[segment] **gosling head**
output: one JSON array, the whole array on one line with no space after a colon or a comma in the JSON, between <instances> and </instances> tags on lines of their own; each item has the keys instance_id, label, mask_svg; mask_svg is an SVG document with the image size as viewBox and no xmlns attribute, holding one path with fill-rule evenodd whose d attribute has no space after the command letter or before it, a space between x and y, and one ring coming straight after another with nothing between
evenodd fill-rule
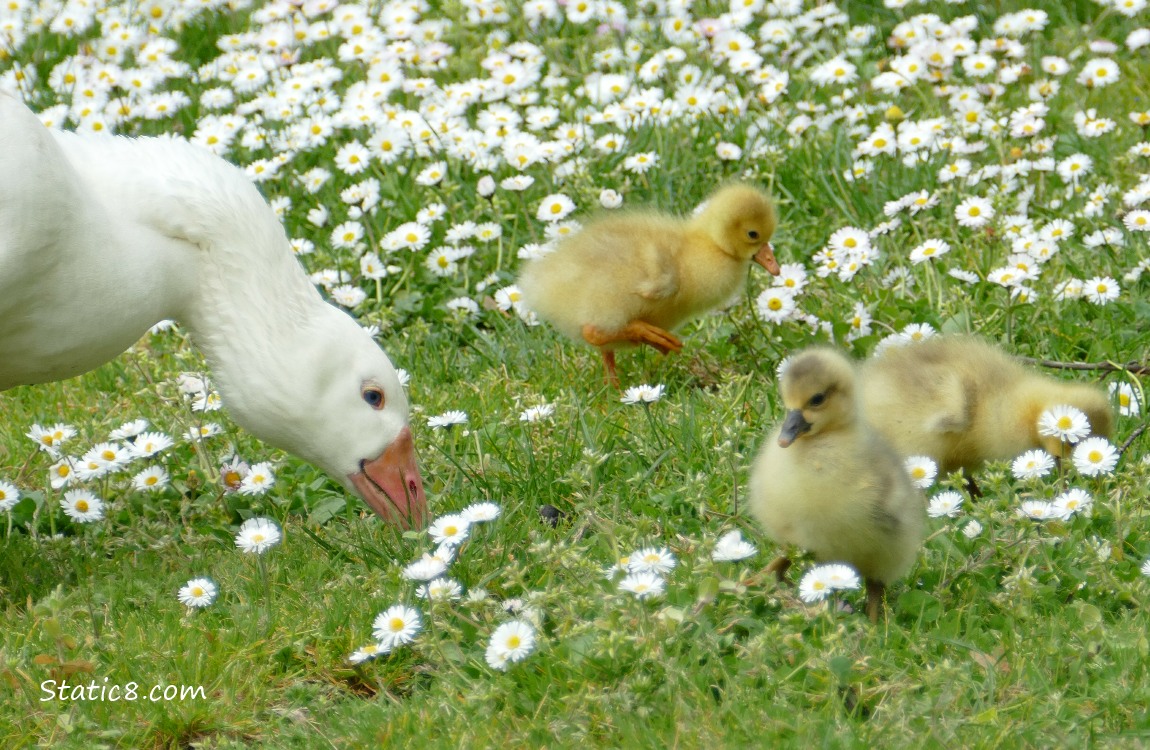
<instances>
[{"instance_id":1,"label":"gosling head","mask_svg":"<svg viewBox=\"0 0 1150 750\"><path fill-rule=\"evenodd\" d=\"M756 262L773 275L779 275L781 270L769 241L775 230L777 221L774 205L765 193L751 185L735 184L721 189L710 198L697 219L725 253L737 259Z\"/></svg>"},{"instance_id":2,"label":"gosling head","mask_svg":"<svg viewBox=\"0 0 1150 750\"><path fill-rule=\"evenodd\" d=\"M849 426L856 420L856 405L854 392L855 376L853 364L845 355L835 350L824 348L812 348L794 356L785 368L780 381L780 390L787 412L778 439L778 444L785 449L798 439Z\"/></svg>"}]
</instances>

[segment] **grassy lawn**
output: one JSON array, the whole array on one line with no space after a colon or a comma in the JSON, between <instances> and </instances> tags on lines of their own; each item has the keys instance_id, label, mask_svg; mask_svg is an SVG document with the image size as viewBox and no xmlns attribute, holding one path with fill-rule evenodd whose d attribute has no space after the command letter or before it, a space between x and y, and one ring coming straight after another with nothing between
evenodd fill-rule
<instances>
[{"instance_id":1,"label":"grassy lawn","mask_svg":"<svg viewBox=\"0 0 1150 750\"><path fill-rule=\"evenodd\" d=\"M777 551L746 511L748 463L782 413L775 373L781 358L812 343L835 342L860 359L909 326L978 334L1026 357L1068 363L1150 363L1149 236L1136 221L1150 202L1150 12L1135 2L843 3L621 3L243 4L157 2L14 5L0 8L0 85L68 129L185 135L248 170L300 244L300 260L329 296L370 327L395 364L409 373L412 425L433 517L494 502L497 518L471 524L446 573L459 595L428 599L404 569L437 546L428 531L390 528L317 469L266 446L180 391L180 373L211 374L179 327L150 333L122 357L78 379L0 392L0 478L21 496L0 518L0 742L5 747L963 747L1139 746L1150 743L1150 505L1150 437L1143 434L1146 375L1111 366L1050 372L1131 393L1111 441L1124 452L1112 473L1085 477L1069 461L1041 479L1020 479L1004 461L977 474L984 497L934 519L913 570L890 589L887 617L870 625L858 590L812 605L798 598L805 558L782 585L763 569ZM631 404L604 381L599 353L535 322L513 299L520 260L613 200L685 215L727 178L764 186L779 205L774 251L798 283L789 313L772 320L764 301L777 281L755 267L733 304L683 328L683 352L620 351L622 386L663 386L657 400ZM75 428L60 455L77 457L137 418L174 439L170 449L91 480L53 488L49 469L58 461L26 435L36 425ZM356 664L349 657L375 640L373 621L397 603L419 614L413 639ZM665 551L661 592L642 598L620 588L620 561L642 550ZM1049 501L1073 487L1090 493L1093 508L1063 519L1035 520L1019 512L1025 500ZM535 633L521 660L493 666L486 653L497 628L517 620ZM256 516L280 523L284 539L260 555L236 548L241 523ZM274 485L234 492L221 476L234 461L271 463ZM64 514L65 491L83 488L104 500L104 518L83 524ZM713 559L718 539L737 529L758 551L738 561ZM204 576L219 592L204 608L184 606L176 592ZM577 207L559 223L538 218L540 203L560 193ZM168 472L156 490L139 489L132 479L149 464ZM956 474L926 489L927 496L964 486ZM209 421L221 430L200 441L185 435ZM427 238L404 241L416 221Z\"/></svg>"}]
</instances>

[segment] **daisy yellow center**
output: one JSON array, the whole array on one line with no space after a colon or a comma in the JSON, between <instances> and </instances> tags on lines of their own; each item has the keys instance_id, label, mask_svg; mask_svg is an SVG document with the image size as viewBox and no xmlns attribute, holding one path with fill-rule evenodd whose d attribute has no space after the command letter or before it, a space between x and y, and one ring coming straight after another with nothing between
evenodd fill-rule
<instances>
[{"instance_id":1,"label":"daisy yellow center","mask_svg":"<svg viewBox=\"0 0 1150 750\"><path fill-rule=\"evenodd\" d=\"M89 503L85 500L81 499L76 502L75 507L77 511L83 512L87 512L89 509Z\"/></svg>"},{"instance_id":2,"label":"daisy yellow center","mask_svg":"<svg viewBox=\"0 0 1150 750\"><path fill-rule=\"evenodd\" d=\"M389 627L392 632L399 632L404 629L405 623L403 619L399 617L394 617L388 622Z\"/></svg>"},{"instance_id":3,"label":"daisy yellow center","mask_svg":"<svg viewBox=\"0 0 1150 750\"><path fill-rule=\"evenodd\" d=\"M925 469L921 467L916 467L911 471L912 476L916 479L922 479L925 477L926 473Z\"/></svg>"},{"instance_id":4,"label":"daisy yellow center","mask_svg":"<svg viewBox=\"0 0 1150 750\"><path fill-rule=\"evenodd\" d=\"M521 638L517 635L511 635L507 641L507 646L512 649L519 648L521 644Z\"/></svg>"},{"instance_id":5,"label":"daisy yellow center","mask_svg":"<svg viewBox=\"0 0 1150 750\"><path fill-rule=\"evenodd\" d=\"M449 260L444 256L439 256L437 261L437 265L442 268L447 268L449 264Z\"/></svg>"},{"instance_id":6,"label":"daisy yellow center","mask_svg":"<svg viewBox=\"0 0 1150 750\"><path fill-rule=\"evenodd\" d=\"M826 583L822 581L814 581L813 588L817 591L821 591L827 587Z\"/></svg>"},{"instance_id":7,"label":"daisy yellow center","mask_svg":"<svg viewBox=\"0 0 1150 750\"><path fill-rule=\"evenodd\" d=\"M887 145L887 141L882 138L877 138L874 143L875 147L879 148L883 148Z\"/></svg>"},{"instance_id":8,"label":"daisy yellow center","mask_svg":"<svg viewBox=\"0 0 1150 750\"><path fill-rule=\"evenodd\" d=\"M408 233L405 237L405 241L412 243L416 242L418 239L418 235L414 233Z\"/></svg>"},{"instance_id":9,"label":"daisy yellow center","mask_svg":"<svg viewBox=\"0 0 1150 750\"><path fill-rule=\"evenodd\" d=\"M844 246L849 248L853 248L857 246L857 241L853 238L847 238L844 242Z\"/></svg>"},{"instance_id":10,"label":"daisy yellow center","mask_svg":"<svg viewBox=\"0 0 1150 750\"><path fill-rule=\"evenodd\" d=\"M521 295L517 292L513 292L509 294L509 300L513 302L517 302L521 300Z\"/></svg>"},{"instance_id":11,"label":"daisy yellow center","mask_svg":"<svg viewBox=\"0 0 1150 750\"><path fill-rule=\"evenodd\" d=\"M924 248L923 253L924 256L929 256L933 255L936 251L933 247Z\"/></svg>"},{"instance_id":12,"label":"daisy yellow center","mask_svg":"<svg viewBox=\"0 0 1150 750\"><path fill-rule=\"evenodd\" d=\"M1131 402L1130 396L1124 393L1120 393L1118 399L1120 406L1125 407L1129 407Z\"/></svg>"},{"instance_id":13,"label":"daisy yellow center","mask_svg":"<svg viewBox=\"0 0 1150 750\"><path fill-rule=\"evenodd\" d=\"M54 442L53 437L49 435L46 435L40 438L41 442L45 445L51 446Z\"/></svg>"},{"instance_id":14,"label":"daisy yellow center","mask_svg":"<svg viewBox=\"0 0 1150 750\"><path fill-rule=\"evenodd\" d=\"M224 480L225 484L231 485L239 483L243 479L237 471L232 470L227 472L224 476Z\"/></svg>"},{"instance_id":15,"label":"daisy yellow center","mask_svg":"<svg viewBox=\"0 0 1150 750\"><path fill-rule=\"evenodd\" d=\"M772 298L768 303L768 307L773 311L777 311L781 309L783 305L782 301L778 298Z\"/></svg>"},{"instance_id":16,"label":"daisy yellow center","mask_svg":"<svg viewBox=\"0 0 1150 750\"><path fill-rule=\"evenodd\" d=\"M458 527L453 525L445 528L444 531L444 536L456 536L458 533Z\"/></svg>"},{"instance_id":17,"label":"daisy yellow center","mask_svg":"<svg viewBox=\"0 0 1150 750\"><path fill-rule=\"evenodd\" d=\"M1109 74L1107 69L1103 68L1098 68L1096 71L1096 76L1100 78L1105 77Z\"/></svg>"},{"instance_id":18,"label":"daisy yellow center","mask_svg":"<svg viewBox=\"0 0 1150 750\"><path fill-rule=\"evenodd\" d=\"M146 477L145 482L148 486L152 486L156 485L159 481L157 476L153 476Z\"/></svg>"},{"instance_id":19,"label":"daisy yellow center","mask_svg":"<svg viewBox=\"0 0 1150 750\"><path fill-rule=\"evenodd\" d=\"M258 533L251 535L251 541L257 544L262 543L265 539L265 535Z\"/></svg>"},{"instance_id":20,"label":"daisy yellow center","mask_svg":"<svg viewBox=\"0 0 1150 750\"><path fill-rule=\"evenodd\" d=\"M553 214L557 214L561 213L562 209L561 205L557 203L551 205L550 212Z\"/></svg>"},{"instance_id":21,"label":"daisy yellow center","mask_svg":"<svg viewBox=\"0 0 1150 750\"><path fill-rule=\"evenodd\" d=\"M1107 286L1103 284L1100 284L1096 286L1096 290L1100 293L1105 293L1107 290Z\"/></svg>"},{"instance_id":22,"label":"daisy yellow center","mask_svg":"<svg viewBox=\"0 0 1150 750\"><path fill-rule=\"evenodd\" d=\"M977 206L971 206L968 211L969 216L979 216L981 212L980 208Z\"/></svg>"},{"instance_id":23,"label":"daisy yellow center","mask_svg":"<svg viewBox=\"0 0 1150 750\"><path fill-rule=\"evenodd\" d=\"M1088 458L1091 463L1098 463L1104 458L1101 452L1097 450L1093 450L1088 454Z\"/></svg>"},{"instance_id":24,"label":"daisy yellow center","mask_svg":"<svg viewBox=\"0 0 1150 750\"><path fill-rule=\"evenodd\" d=\"M1070 429L1073 425L1072 419L1068 416L1061 416L1057 421L1056 425L1058 429L1062 430L1066 430Z\"/></svg>"},{"instance_id":25,"label":"daisy yellow center","mask_svg":"<svg viewBox=\"0 0 1150 750\"><path fill-rule=\"evenodd\" d=\"M969 123L975 123L978 119L978 113L975 111L968 111L965 116L966 121Z\"/></svg>"},{"instance_id":26,"label":"daisy yellow center","mask_svg":"<svg viewBox=\"0 0 1150 750\"><path fill-rule=\"evenodd\" d=\"M192 596L197 598L204 596L205 593L203 588L196 586L191 591Z\"/></svg>"}]
</instances>

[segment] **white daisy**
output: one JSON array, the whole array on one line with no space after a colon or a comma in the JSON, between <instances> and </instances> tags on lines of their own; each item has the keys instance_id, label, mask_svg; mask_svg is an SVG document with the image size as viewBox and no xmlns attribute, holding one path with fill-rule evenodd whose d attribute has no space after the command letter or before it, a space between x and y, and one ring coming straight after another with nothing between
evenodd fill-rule
<instances>
[{"instance_id":1,"label":"white daisy","mask_svg":"<svg viewBox=\"0 0 1150 750\"><path fill-rule=\"evenodd\" d=\"M1034 500L1028 500L1021 503L1018 511L1020 515L1035 520L1047 520L1056 517L1053 506L1049 502Z\"/></svg>"},{"instance_id":2,"label":"white daisy","mask_svg":"<svg viewBox=\"0 0 1150 750\"><path fill-rule=\"evenodd\" d=\"M1089 421L1085 413L1075 407L1067 405L1057 405L1046 410L1040 414L1038 422L1038 430L1040 435L1057 438L1065 442L1076 443L1086 437L1090 431Z\"/></svg>"},{"instance_id":3,"label":"white daisy","mask_svg":"<svg viewBox=\"0 0 1150 750\"><path fill-rule=\"evenodd\" d=\"M927 510L928 516L936 518L945 516L950 517L956 517L961 511L961 507L964 501L963 497L958 491L948 490L934 496L930 499Z\"/></svg>"},{"instance_id":4,"label":"white daisy","mask_svg":"<svg viewBox=\"0 0 1150 750\"><path fill-rule=\"evenodd\" d=\"M434 541L438 544L445 544L453 546L459 545L468 537L470 522L460 514L449 514L438 518L430 526L428 531Z\"/></svg>"},{"instance_id":5,"label":"white daisy","mask_svg":"<svg viewBox=\"0 0 1150 750\"><path fill-rule=\"evenodd\" d=\"M1111 396L1117 403L1120 415L1125 416L1140 416L1141 412L1141 405L1138 394L1130 383L1122 382L1112 382L1109 387L1109 392Z\"/></svg>"},{"instance_id":6,"label":"white daisy","mask_svg":"<svg viewBox=\"0 0 1150 750\"><path fill-rule=\"evenodd\" d=\"M192 608L204 608L212 604L216 599L218 592L217 586L210 578L197 578L189 581L178 590L178 598L181 603Z\"/></svg>"},{"instance_id":7,"label":"white daisy","mask_svg":"<svg viewBox=\"0 0 1150 750\"><path fill-rule=\"evenodd\" d=\"M955 209L955 218L962 227L978 228L987 225L995 214L992 204L984 198L976 196L971 196L962 201Z\"/></svg>"},{"instance_id":8,"label":"white daisy","mask_svg":"<svg viewBox=\"0 0 1150 750\"><path fill-rule=\"evenodd\" d=\"M664 576L674 569L677 561L673 554L666 548L642 548L628 555L627 570L632 573L652 573Z\"/></svg>"},{"instance_id":9,"label":"white daisy","mask_svg":"<svg viewBox=\"0 0 1150 750\"><path fill-rule=\"evenodd\" d=\"M391 648L386 648L378 643L372 643L364 646L354 652L348 657L348 661L353 664L359 664L390 652Z\"/></svg>"},{"instance_id":10,"label":"white daisy","mask_svg":"<svg viewBox=\"0 0 1150 750\"><path fill-rule=\"evenodd\" d=\"M1088 514L1093 504L1093 499L1091 495L1081 488L1073 488L1057 496L1051 503L1052 511L1055 517L1065 520L1078 513Z\"/></svg>"},{"instance_id":11,"label":"white daisy","mask_svg":"<svg viewBox=\"0 0 1150 750\"><path fill-rule=\"evenodd\" d=\"M634 594L637 598L642 599L658 597L664 592L665 586L664 579L652 572L632 572L618 583L618 590Z\"/></svg>"},{"instance_id":12,"label":"white daisy","mask_svg":"<svg viewBox=\"0 0 1150 750\"><path fill-rule=\"evenodd\" d=\"M519 419L521 422L532 423L537 423L551 416L555 410L554 404L542 404L527 409L520 414Z\"/></svg>"},{"instance_id":13,"label":"white daisy","mask_svg":"<svg viewBox=\"0 0 1150 750\"><path fill-rule=\"evenodd\" d=\"M417 594L422 598L434 601L441 601L458 600L462 595L462 586L451 578L439 577L417 588Z\"/></svg>"},{"instance_id":14,"label":"white daisy","mask_svg":"<svg viewBox=\"0 0 1150 750\"><path fill-rule=\"evenodd\" d=\"M142 491L157 491L167 487L170 481L168 472L162 466L149 466L136 474L133 478L132 482L135 489Z\"/></svg>"},{"instance_id":15,"label":"white daisy","mask_svg":"<svg viewBox=\"0 0 1150 750\"><path fill-rule=\"evenodd\" d=\"M982 524L978 520L972 519L962 529L964 536L971 539L975 538L982 532L983 528Z\"/></svg>"},{"instance_id":16,"label":"white daisy","mask_svg":"<svg viewBox=\"0 0 1150 750\"><path fill-rule=\"evenodd\" d=\"M440 415L434 416L428 418L428 426L434 429L445 428L468 423L468 417L465 412L458 410L452 410Z\"/></svg>"},{"instance_id":17,"label":"white daisy","mask_svg":"<svg viewBox=\"0 0 1150 750\"><path fill-rule=\"evenodd\" d=\"M396 604L386 610L376 617L373 624L373 634L380 646L389 650L412 641L421 629L421 620L420 613L413 608L402 604Z\"/></svg>"},{"instance_id":18,"label":"white daisy","mask_svg":"<svg viewBox=\"0 0 1150 750\"><path fill-rule=\"evenodd\" d=\"M136 436L132 442L130 450L133 456L139 458L150 457L171 447L174 443L173 439L164 433L154 432L145 432Z\"/></svg>"},{"instance_id":19,"label":"white daisy","mask_svg":"<svg viewBox=\"0 0 1150 750\"><path fill-rule=\"evenodd\" d=\"M501 510L497 504L490 502L480 502L471 505L461 511L460 515L466 520L471 523L488 522L492 521L499 517Z\"/></svg>"},{"instance_id":20,"label":"white daisy","mask_svg":"<svg viewBox=\"0 0 1150 750\"><path fill-rule=\"evenodd\" d=\"M81 523L87 523L103 518L104 502L88 490L78 489L66 492L61 502L61 506L65 514L75 521Z\"/></svg>"},{"instance_id":21,"label":"white daisy","mask_svg":"<svg viewBox=\"0 0 1150 750\"><path fill-rule=\"evenodd\" d=\"M924 489L928 488L933 484L938 472L937 465L934 460L927 456L917 455L906 458L904 464L907 471L915 486Z\"/></svg>"},{"instance_id":22,"label":"white daisy","mask_svg":"<svg viewBox=\"0 0 1150 750\"><path fill-rule=\"evenodd\" d=\"M235 544L242 552L254 554L261 554L280 542L282 538L282 531L278 524L270 519L262 517L254 517L245 521L240 527L235 540Z\"/></svg>"},{"instance_id":23,"label":"white daisy","mask_svg":"<svg viewBox=\"0 0 1150 750\"><path fill-rule=\"evenodd\" d=\"M446 572L448 563L439 556L424 554L421 558L407 565L402 572L405 579L420 581L427 581L437 578Z\"/></svg>"},{"instance_id":24,"label":"white daisy","mask_svg":"<svg viewBox=\"0 0 1150 750\"><path fill-rule=\"evenodd\" d=\"M1055 467L1054 457L1042 449L1034 449L1025 452L1016 458L1012 464L1012 473L1017 479L1024 480L1035 479L1045 476Z\"/></svg>"},{"instance_id":25,"label":"white daisy","mask_svg":"<svg viewBox=\"0 0 1150 750\"><path fill-rule=\"evenodd\" d=\"M492 634L486 653L486 661L493 669L506 670L510 663L522 661L535 649L536 633L534 628L530 623L523 620L513 620L499 626Z\"/></svg>"},{"instance_id":26,"label":"white daisy","mask_svg":"<svg viewBox=\"0 0 1150 750\"><path fill-rule=\"evenodd\" d=\"M652 403L661 399L664 394L665 387L662 383L654 386L643 384L628 388L620 399L621 402L626 404L647 403Z\"/></svg>"},{"instance_id":27,"label":"white daisy","mask_svg":"<svg viewBox=\"0 0 1150 750\"><path fill-rule=\"evenodd\" d=\"M275 484L275 475L270 462L261 462L251 466L250 470L241 482L238 490L240 494L251 495L258 495L264 493Z\"/></svg>"},{"instance_id":28,"label":"white daisy","mask_svg":"<svg viewBox=\"0 0 1150 750\"><path fill-rule=\"evenodd\" d=\"M1072 458L1076 468L1079 472L1087 476L1096 476L1110 474L1118 462L1119 456L1117 449L1104 437L1089 437L1078 443L1073 452Z\"/></svg>"},{"instance_id":29,"label":"white daisy","mask_svg":"<svg viewBox=\"0 0 1150 750\"><path fill-rule=\"evenodd\" d=\"M15 485L0 479L0 512L10 511L20 499L20 491Z\"/></svg>"},{"instance_id":30,"label":"white daisy","mask_svg":"<svg viewBox=\"0 0 1150 750\"><path fill-rule=\"evenodd\" d=\"M717 562L725 562L736 561L748 558L758 553L756 547L742 537L740 530L734 529L719 538L712 553L712 559Z\"/></svg>"}]
</instances>

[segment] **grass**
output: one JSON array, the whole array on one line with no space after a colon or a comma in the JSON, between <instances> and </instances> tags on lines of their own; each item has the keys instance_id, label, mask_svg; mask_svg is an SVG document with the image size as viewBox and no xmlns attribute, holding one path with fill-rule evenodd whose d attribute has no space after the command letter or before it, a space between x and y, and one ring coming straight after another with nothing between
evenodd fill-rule
<instances>
[{"instance_id":1,"label":"grass","mask_svg":"<svg viewBox=\"0 0 1150 750\"><path fill-rule=\"evenodd\" d=\"M661 164L645 176L626 172L622 154L585 153L586 165L570 174L537 164L529 191L478 195L479 169L453 156L440 186L416 186L410 179L433 159L411 154L393 168L372 167L387 202L365 221L376 240L434 200L442 203L450 223L496 221L504 232L445 279L432 276L417 253L384 257L402 267L355 314L381 327L381 344L412 375L413 425L433 513L441 515L487 499L502 507L496 522L476 525L449 572L473 597L428 604L401 568L432 546L425 533L386 527L315 469L262 445L215 412L225 432L200 446L182 441L162 457L173 483L157 496L134 492L124 474L92 486L110 505L107 519L87 526L68 521L45 477L52 460L23 435L33 423L69 422L78 454L130 418L143 417L175 437L200 420L174 386L175 375L204 366L179 331L149 335L122 357L78 379L0 393L0 476L28 495L0 521L0 743L7 747L427 747L1132 746L1150 742L1148 577L1139 571L1150 550L1145 488L1150 480L1143 415L1119 418L1115 444L1133 439L1114 475L1089 479L1069 468L1048 480L1020 481L1001 463L978 475L985 495L956 518L933 519L917 564L892 590L889 615L875 627L843 606L808 605L762 570L774 550L745 512L748 461L780 413L774 373L781 356L831 335L860 358L908 323L979 333L1027 356L1077 362L1150 360L1145 279L1123 279L1147 254L1146 235L1128 234L1121 248L1089 249L1081 241L1092 230L1121 226L1121 197L1148 168L1127 150L1147 135L1126 117L1148 101L1150 57L1120 45L1146 15L1130 20L1093 4L1034 2L1052 17L1046 30L1025 35L1025 59L1038 71L1044 54L1073 60L1046 122L1059 160L1079 151L1095 159L1087 187L1110 182L1120 190L1097 216L1052 173L1031 173L1012 186L990 179L972 187L937 182L946 152L914 167L883 156L867 181L845 181L860 134L841 122L791 137L784 131L803 103L841 106L808 79L809 68L841 48L841 29L824 29L811 37L812 62L792 67L789 94L768 108L708 53L688 49L688 62L731 78L748 111L641 125L627 133L631 151L657 150ZM774 242L782 262L804 262L812 276L798 306L828 323L817 335L805 323L768 324L754 315L754 298L769 282L755 269L739 302L684 329L685 351L665 358L645 350L619 354L624 383L663 383L667 395L651 405L626 405L603 382L597 354L489 305L471 319L444 310L445 301L466 294L482 304L515 278L517 248L545 237L533 211L546 194L563 191L589 214L604 186L621 190L629 206L650 203L685 212L721 180L735 175L761 182L777 196L782 221ZM952 210L968 194L991 195L1001 216L1011 213L1021 185L1034 185L1028 213L1038 225L1068 217L1077 229L1035 282L1033 303L1010 302L1007 290L984 281L968 286L945 273L953 267L988 275L1010 250L1000 233L959 227ZM299 153L263 190L293 200L284 218L290 235L316 241L306 268L358 271L355 253L331 248L328 230L347 216L339 192L359 179L339 174L315 196L293 179L317 164L329 169L339 144L362 133L339 131L329 144ZM884 255L849 281L815 277L813 255L837 228L878 226L886 203L919 188L937 192L941 204L875 241ZM572 119L595 54L631 39L644 43L640 61L667 44L655 31L597 34L593 26L552 21L541 49L566 86L540 92ZM989 37L995 19L1025 3L956 6L934 3L898 10L844 2L850 23L880 27L855 60L864 79L877 75L895 53L883 44L897 24L917 12L978 16L975 38ZM488 39L490 29L454 21L463 10L453 4L424 14L449 20L443 35L458 51L443 69L421 71L442 85L478 75L488 50L531 34L520 17L505 24L508 40ZM678 559L663 596L645 601L620 592L603 571L643 546L667 547ZM372 618L397 601L420 607L425 627L413 644L357 666L347 656L372 639ZM77 50L76 41L40 30L0 66L0 75L31 59L40 75L31 96L40 108L68 98L45 85L54 63ZM486 666L486 640L511 611L540 620L537 650L504 673ZM202 695L172 700L44 699L48 680L104 687L203 687ZM871 128L896 101L915 121L951 113L924 81L894 96L857 86ZM226 494L219 483L218 464L232 455L277 462L277 484L264 496ZM214 57L214 39L258 22L254 12L238 21L196 16L172 36L196 68ZM1018 517L1020 498L1049 499L1068 486L1083 487L1096 499L1092 514L1042 524ZM1116 41L1123 78L1109 89L1088 92L1073 82L1090 38ZM259 560L234 549L235 528L254 514L282 522L286 539ZM1055 298L1053 287L1070 276L1117 278L1123 293L1108 306ZM714 563L709 553L720 534L738 527L760 550L742 563ZM181 585L202 574L217 581L220 599L200 612L175 599ZM1029 142L990 134L976 165L1015 163ZM1114 133L1092 140L1076 133L1072 113L1087 105L1119 123ZM125 122L126 132L194 131L200 112L194 104L170 122ZM910 265L906 254L927 237L944 238L954 249L936 264ZM1031 75L990 105L999 117L1025 105ZM426 418L455 409L468 413L468 424L434 431ZM725 163L713 155L720 139L743 145L747 158ZM1078 376L1145 387L1135 374L1097 371ZM322 201L334 214L324 230L308 223L307 210ZM873 317L873 332L858 334L850 322L860 301ZM227 157L243 165L269 154L237 143ZM520 412L546 402L556 408L548 420L523 423ZM359 63L341 63L340 93L365 73ZM304 58L337 57L335 41L304 46ZM754 151L751 123L768 128L770 149ZM186 79L164 85L194 93L215 84ZM554 527L539 514L545 504L564 514ZM419 99L396 90L391 101L415 109ZM962 532L972 518L984 527L973 539ZM763 50L768 63L786 68L782 54ZM898 268L910 282L883 283ZM696 19L726 10L705 5Z\"/></svg>"}]
</instances>

